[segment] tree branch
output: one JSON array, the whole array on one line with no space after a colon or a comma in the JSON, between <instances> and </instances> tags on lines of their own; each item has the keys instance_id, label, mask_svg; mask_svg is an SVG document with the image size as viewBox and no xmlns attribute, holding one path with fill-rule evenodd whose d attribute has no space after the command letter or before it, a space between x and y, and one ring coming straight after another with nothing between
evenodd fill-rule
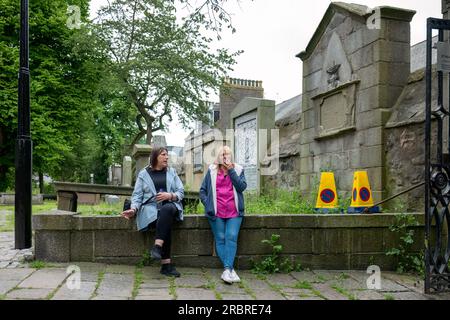
<instances>
[{"instance_id":1,"label":"tree branch","mask_svg":"<svg viewBox=\"0 0 450 320\"><path fill-rule=\"evenodd\" d=\"M130 37L130 41L126 58L126 60L124 61L128 62L131 53L131 49L133 44L135 29L135 18L137 6L138 0L135 0L133 11L132 22L132 28Z\"/></svg>"},{"instance_id":2,"label":"tree branch","mask_svg":"<svg viewBox=\"0 0 450 320\"><path fill-rule=\"evenodd\" d=\"M131 144L132 146L136 144L146 133L146 130L142 130L144 131L141 131L136 135Z\"/></svg>"}]
</instances>

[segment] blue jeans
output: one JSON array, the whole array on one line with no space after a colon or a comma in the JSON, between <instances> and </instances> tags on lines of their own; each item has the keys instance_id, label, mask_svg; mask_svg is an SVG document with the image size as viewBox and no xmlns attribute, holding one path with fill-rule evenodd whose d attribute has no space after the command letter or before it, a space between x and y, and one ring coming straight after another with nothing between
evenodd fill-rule
<instances>
[{"instance_id":1,"label":"blue jeans","mask_svg":"<svg viewBox=\"0 0 450 320\"><path fill-rule=\"evenodd\" d=\"M235 256L236 256L238 235L242 221L242 217L223 219L216 216L216 220L208 219L215 239L216 251L225 268L232 270L233 268Z\"/></svg>"}]
</instances>

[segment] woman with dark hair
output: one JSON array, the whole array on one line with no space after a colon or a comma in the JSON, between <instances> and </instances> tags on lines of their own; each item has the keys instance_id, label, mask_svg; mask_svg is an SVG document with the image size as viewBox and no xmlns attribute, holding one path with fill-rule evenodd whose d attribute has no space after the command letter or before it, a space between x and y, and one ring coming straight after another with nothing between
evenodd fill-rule
<instances>
[{"instance_id":1,"label":"woman with dark hair","mask_svg":"<svg viewBox=\"0 0 450 320\"><path fill-rule=\"evenodd\" d=\"M150 166L140 171L137 178L131 200L131 209L122 212L122 216L129 219L137 214L137 226L138 230L144 232L154 227L156 228L155 242L150 251L151 257L156 260L161 260L161 274L178 277L180 274L171 262L170 254L172 225L175 220L179 221L183 221L183 213L182 200L184 196L184 190L183 185L174 168L168 166L168 150L162 146L153 150L150 157Z\"/></svg>"}]
</instances>

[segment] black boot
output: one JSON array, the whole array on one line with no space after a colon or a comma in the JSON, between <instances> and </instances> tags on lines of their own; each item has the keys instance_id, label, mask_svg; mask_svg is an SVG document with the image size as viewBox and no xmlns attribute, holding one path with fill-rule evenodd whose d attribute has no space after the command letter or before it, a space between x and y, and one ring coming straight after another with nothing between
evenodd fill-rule
<instances>
[{"instance_id":1,"label":"black boot","mask_svg":"<svg viewBox=\"0 0 450 320\"><path fill-rule=\"evenodd\" d=\"M150 251L151 258L157 260L161 260L162 252L162 247L160 246L155 244Z\"/></svg>"},{"instance_id":2,"label":"black boot","mask_svg":"<svg viewBox=\"0 0 450 320\"><path fill-rule=\"evenodd\" d=\"M173 264L169 263L167 264L163 264L161 265L161 269L160 273L167 276L180 277L180 273L178 272Z\"/></svg>"}]
</instances>

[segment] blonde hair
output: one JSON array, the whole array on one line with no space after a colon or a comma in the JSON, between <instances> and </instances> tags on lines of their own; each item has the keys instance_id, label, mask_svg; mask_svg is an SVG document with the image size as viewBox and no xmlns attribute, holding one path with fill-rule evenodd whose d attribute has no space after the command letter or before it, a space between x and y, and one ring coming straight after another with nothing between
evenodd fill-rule
<instances>
[{"instance_id":1,"label":"blonde hair","mask_svg":"<svg viewBox=\"0 0 450 320\"><path fill-rule=\"evenodd\" d=\"M231 158L231 162L233 162L233 153L230 147L226 145L223 145L217 149L217 153L216 158L214 164L217 165L223 164L222 163L222 158L224 153L226 153L230 154Z\"/></svg>"}]
</instances>

